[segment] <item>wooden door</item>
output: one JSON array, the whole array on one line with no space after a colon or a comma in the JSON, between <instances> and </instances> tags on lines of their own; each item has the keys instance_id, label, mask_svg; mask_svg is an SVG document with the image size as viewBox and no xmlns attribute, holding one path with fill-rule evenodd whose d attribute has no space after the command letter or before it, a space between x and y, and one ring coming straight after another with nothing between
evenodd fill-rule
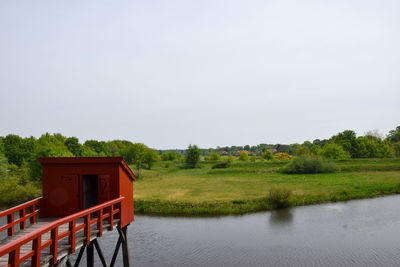
<instances>
[{"instance_id":1,"label":"wooden door","mask_svg":"<svg viewBox=\"0 0 400 267\"><path fill-rule=\"evenodd\" d=\"M111 200L110 197L110 175L99 175L99 188L98 196L99 204Z\"/></svg>"},{"instance_id":2,"label":"wooden door","mask_svg":"<svg viewBox=\"0 0 400 267\"><path fill-rule=\"evenodd\" d=\"M79 196L78 175L72 174L67 175L62 175L57 177L57 182L55 187L51 191L49 197L50 202L53 210L52 214L55 214L60 217L69 215L79 211Z\"/></svg>"}]
</instances>

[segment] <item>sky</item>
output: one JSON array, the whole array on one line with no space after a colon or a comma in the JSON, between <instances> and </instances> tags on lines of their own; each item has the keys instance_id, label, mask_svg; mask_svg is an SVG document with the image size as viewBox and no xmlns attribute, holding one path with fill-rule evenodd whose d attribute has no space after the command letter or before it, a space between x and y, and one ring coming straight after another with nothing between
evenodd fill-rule
<instances>
[{"instance_id":1,"label":"sky","mask_svg":"<svg viewBox=\"0 0 400 267\"><path fill-rule=\"evenodd\" d=\"M352 128L359 136L370 130L377 129L384 135L400 124L400 1L394 0L281 1L259 0L217 0L91 1L29 1L1 0L0 5L0 136L12 134L37 137L46 132L78 137L81 142L90 139L103 140L124 139L145 144L158 149L185 148L192 143L204 148L217 146L301 143L306 140L328 138L341 131Z\"/></svg>"}]
</instances>

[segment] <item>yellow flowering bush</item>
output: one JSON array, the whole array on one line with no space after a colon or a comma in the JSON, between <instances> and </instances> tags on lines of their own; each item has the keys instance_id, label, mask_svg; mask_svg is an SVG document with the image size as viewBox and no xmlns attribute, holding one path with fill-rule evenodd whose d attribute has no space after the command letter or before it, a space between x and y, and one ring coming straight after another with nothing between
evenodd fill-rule
<instances>
[{"instance_id":1,"label":"yellow flowering bush","mask_svg":"<svg viewBox=\"0 0 400 267\"><path fill-rule=\"evenodd\" d=\"M289 160L293 159L293 156L289 155L291 154L285 153L276 153L275 155L274 153L274 158L276 159L280 159Z\"/></svg>"}]
</instances>

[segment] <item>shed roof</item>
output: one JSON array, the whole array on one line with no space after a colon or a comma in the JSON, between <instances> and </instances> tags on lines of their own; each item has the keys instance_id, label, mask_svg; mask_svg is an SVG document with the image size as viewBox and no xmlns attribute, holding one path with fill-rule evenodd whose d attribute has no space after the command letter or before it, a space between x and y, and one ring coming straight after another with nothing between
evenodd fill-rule
<instances>
[{"instance_id":1,"label":"shed roof","mask_svg":"<svg viewBox=\"0 0 400 267\"><path fill-rule=\"evenodd\" d=\"M137 180L134 174L122 157L41 157L37 159L42 165L57 164L120 164L129 177L133 180Z\"/></svg>"}]
</instances>

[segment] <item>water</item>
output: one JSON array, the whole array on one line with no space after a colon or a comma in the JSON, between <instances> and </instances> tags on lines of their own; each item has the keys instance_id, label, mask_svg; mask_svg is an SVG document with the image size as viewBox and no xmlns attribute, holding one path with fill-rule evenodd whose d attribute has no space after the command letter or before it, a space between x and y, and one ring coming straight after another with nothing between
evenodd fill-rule
<instances>
[{"instance_id":1,"label":"water","mask_svg":"<svg viewBox=\"0 0 400 267\"><path fill-rule=\"evenodd\" d=\"M137 216L129 228L129 242L133 266L378 266L400 266L400 196L390 196L388 197L311 206L239 216L233 216L214 218L172 218ZM118 236L114 233L101 241L104 247L112 247ZM113 255L111 250L108 255Z\"/></svg>"},{"instance_id":2,"label":"water","mask_svg":"<svg viewBox=\"0 0 400 267\"><path fill-rule=\"evenodd\" d=\"M129 227L128 232L132 266L378 266L400 266L400 196L390 196L381 198L351 201L344 203L326 204L238 216L230 216L214 218L190 218L135 216L135 221ZM103 251L110 261L118 235L115 231L99 239ZM118 255L117 266L122 266L122 256Z\"/></svg>"}]
</instances>

